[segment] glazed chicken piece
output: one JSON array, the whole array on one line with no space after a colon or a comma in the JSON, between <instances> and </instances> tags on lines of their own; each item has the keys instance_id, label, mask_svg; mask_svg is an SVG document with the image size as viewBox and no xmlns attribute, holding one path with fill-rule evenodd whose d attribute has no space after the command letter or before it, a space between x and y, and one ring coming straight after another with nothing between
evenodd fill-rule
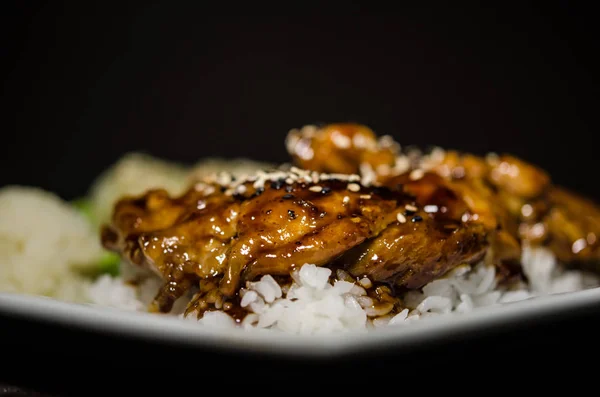
<instances>
[{"instance_id":1,"label":"glazed chicken piece","mask_svg":"<svg viewBox=\"0 0 600 397\"><path fill-rule=\"evenodd\" d=\"M548 199L550 203L550 209L542 221L547 233L546 240L549 247L555 254L560 261L568 265L600 273L600 244L598 240L600 236L600 209L590 200L560 187L553 187L548 194Z\"/></svg>"},{"instance_id":2,"label":"glazed chicken piece","mask_svg":"<svg viewBox=\"0 0 600 397\"><path fill-rule=\"evenodd\" d=\"M169 311L173 302L200 279L220 277L220 291L229 298L236 293L241 281L251 280L262 274L289 275L290 271L304 263L325 264L351 247L379 233L390 223L395 221L398 204L394 198L371 197L367 200L364 195L346 189L348 181L322 181L320 185L295 182L287 184L278 180L263 187L256 187L250 182L237 186L235 193L218 184L199 184L179 198L169 198L163 190L150 191L140 198L125 198L116 204L112 225L105 228L103 242L107 248L120 252L133 263L151 268L164 278L166 283L155 299L155 310ZM401 197L404 202L409 197Z\"/></svg>"},{"instance_id":3,"label":"glazed chicken piece","mask_svg":"<svg viewBox=\"0 0 600 397\"><path fill-rule=\"evenodd\" d=\"M103 226L101 238L103 244L106 248L121 254L123 258L136 265L149 269L164 279L165 283L157 295L151 307L151 311L169 312L175 301L202 278L209 278L223 273L232 239L235 235L241 204L229 196L224 195L219 186L207 184L199 184L180 197L172 199L165 190L158 189L149 191L140 197L122 199L116 203L113 213L112 224Z\"/></svg>"},{"instance_id":4,"label":"glazed chicken piece","mask_svg":"<svg viewBox=\"0 0 600 397\"><path fill-rule=\"evenodd\" d=\"M525 238L519 231L520 224L525 221L522 217L522 206L535 201L541 203L540 199L547 190L549 183L549 178L543 171L512 156L507 155L486 159L469 154L450 151L436 163L432 165L428 172L436 174L443 178L441 182L457 193L468 205L471 219L483 223L490 232L491 254L496 265L507 264L514 268L521 259L521 245Z\"/></svg>"},{"instance_id":5,"label":"glazed chicken piece","mask_svg":"<svg viewBox=\"0 0 600 397\"><path fill-rule=\"evenodd\" d=\"M116 204L112 224L104 228L102 239L105 247L120 253L134 264L147 267L159 274L165 281L152 306L153 311L168 312L175 300L203 280L216 283L224 299L234 298L242 283L253 280L264 274L287 276L296 268L308 263L323 266L342 262L354 276L370 275L374 281L392 282L402 277L402 286L419 286L463 263L469 262L482 255L486 247L484 231L445 216L426 213L416 207L413 197L402 192L372 187L362 187L351 177L343 180L301 172L287 174L277 171L268 179L240 182L224 185L216 183L200 183L180 197L170 198L163 190L154 190L135 198L124 198ZM353 254L361 258L355 262L347 262L349 251L354 248ZM434 245L438 250L433 254L428 248ZM372 261L376 254L382 259ZM386 244L393 244L392 249L387 249Z\"/></svg>"},{"instance_id":6,"label":"glazed chicken piece","mask_svg":"<svg viewBox=\"0 0 600 397\"><path fill-rule=\"evenodd\" d=\"M600 221L600 209L593 203L561 188L552 185L550 177L542 169L510 155L481 157L466 153L437 149L426 155L396 151L395 163L385 162L385 166L369 163L362 155L350 150L345 151L338 144L335 155L345 160L344 172L357 173L378 185L401 189L416 196L416 200L422 205L437 205L431 193L442 187L454 194L467 208L462 209L464 220L481 223L486 229L490 243L490 260L497 265L508 264L513 268L520 260L523 245L543 245L551 249L564 264L600 270L600 243L597 239ZM288 141L287 148L294 161L315 171L324 171L327 156L315 148L320 145L335 146L334 142L322 143L328 139L332 140L330 130L357 131L367 129L354 124L334 124L333 127L326 126L303 137L301 129L290 132L292 146ZM299 148L313 155L308 163L297 152ZM390 137L385 138L388 147L400 147L390 142Z\"/></svg>"},{"instance_id":7,"label":"glazed chicken piece","mask_svg":"<svg viewBox=\"0 0 600 397\"><path fill-rule=\"evenodd\" d=\"M379 137L369 128L360 124L348 123L341 124L330 124L319 128L315 126L306 126L299 130L295 129L288 133L285 144L289 153L297 165L302 169L315 170L325 173L356 174L362 164L367 164L374 169L384 172L394 165L399 148L390 137Z\"/></svg>"},{"instance_id":8,"label":"glazed chicken piece","mask_svg":"<svg viewBox=\"0 0 600 397\"><path fill-rule=\"evenodd\" d=\"M480 158L474 167L474 156L449 152L444 160L432 170L446 174L449 170L450 174L464 174L461 178L449 178L454 181L461 180L472 186L478 184L488 191L488 200L501 228L495 235L497 240L502 237L503 244L498 247L497 254L511 246L516 249L518 245L545 246L551 250L564 265L600 272L600 244L596 237L600 231L600 209L594 202L575 193L554 185L546 172L535 166L510 155L492 156L485 160Z\"/></svg>"},{"instance_id":9,"label":"glazed chicken piece","mask_svg":"<svg viewBox=\"0 0 600 397\"><path fill-rule=\"evenodd\" d=\"M403 287L409 289L417 289L443 275L460 264L472 264L482 259L488 248L488 232L483 225L477 222L463 221L463 215L469 212L465 203L450 190L438 184L435 189L428 192L426 200L424 195L417 196L414 205L406 205L403 213L397 216L398 222L390 225L378 236L365 242L344 254L339 261L345 265L350 274L358 277L367 276L374 280L387 282L396 287Z\"/></svg>"}]
</instances>

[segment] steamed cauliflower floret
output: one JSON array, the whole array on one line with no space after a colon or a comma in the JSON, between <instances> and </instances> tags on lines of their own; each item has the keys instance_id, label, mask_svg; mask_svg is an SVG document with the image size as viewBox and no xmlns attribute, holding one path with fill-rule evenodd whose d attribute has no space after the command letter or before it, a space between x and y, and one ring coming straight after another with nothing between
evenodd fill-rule
<instances>
[{"instance_id":1,"label":"steamed cauliflower floret","mask_svg":"<svg viewBox=\"0 0 600 397\"><path fill-rule=\"evenodd\" d=\"M104 251L100 243L97 231L81 213L54 194L37 188L18 186L8 186L0 189L0 291L50 296L72 301L79 300L84 290L85 282L80 272L89 271L95 268Z\"/></svg>"},{"instance_id":2,"label":"steamed cauliflower floret","mask_svg":"<svg viewBox=\"0 0 600 397\"><path fill-rule=\"evenodd\" d=\"M172 163L141 153L129 153L124 156L111 167L97 178L92 187L90 193L91 214L96 224L108 223L112 214L113 207L117 200L126 195L139 195L152 188L163 188L172 194L181 194L187 185L186 176L187 172L186 168L178 164Z\"/></svg>"},{"instance_id":3,"label":"steamed cauliflower floret","mask_svg":"<svg viewBox=\"0 0 600 397\"><path fill-rule=\"evenodd\" d=\"M82 198L74 203L97 227L101 225L110 223L114 208L117 201L126 196L135 196L144 194L148 190L155 188L165 189L172 196L178 196L200 179L223 172L230 173L239 178L247 175L251 175L262 169L274 168L274 165L245 158L237 158L229 159L216 157L203 159L192 166L171 162L139 152L132 152L125 155L103 173L94 181L87 197Z\"/></svg>"},{"instance_id":4,"label":"steamed cauliflower floret","mask_svg":"<svg viewBox=\"0 0 600 397\"><path fill-rule=\"evenodd\" d=\"M142 153L129 153L124 156L98 178L93 185L89 195L91 207L91 214L96 224L109 223L113 208L117 200L126 195L139 195L152 188L163 188L173 195L182 194L194 181L213 174L225 171L239 177L252 174L259 170L273 167L273 165L244 158L234 159L210 158L202 160L190 167L156 158Z\"/></svg>"}]
</instances>

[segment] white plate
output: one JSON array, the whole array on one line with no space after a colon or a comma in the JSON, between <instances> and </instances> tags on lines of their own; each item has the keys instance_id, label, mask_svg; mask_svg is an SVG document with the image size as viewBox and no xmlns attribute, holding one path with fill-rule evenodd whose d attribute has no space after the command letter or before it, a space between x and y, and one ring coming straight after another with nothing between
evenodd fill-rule
<instances>
[{"instance_id":1,"label":"white plate","mask_svg":"<svg viewBox=\"0 0 600 397\"><path fill-rule=\"evenodd\" d=\"M246 331L239 329L210 329L191 322L154 314L124 311L108 308L70 304L46 298L11 294L0 294L0 313L24 316L29 319L49 321L60 324L105 333L145 338L179 344L183 343L198 347L220 348L244 352L257 352L310 357L329 356L364 351L369 349L387 347L402 348L421 342L440 340L449 336L483 331L506 325L517 324L521 321L557 315L564 315L574 310L600 305L600 287L577 292L540 297L524 301L484 308L468 313L426 318L408 325L384 327L367 332L349 332L319 336L290 335L277 331Z\"/></svg>"}]
</instances>

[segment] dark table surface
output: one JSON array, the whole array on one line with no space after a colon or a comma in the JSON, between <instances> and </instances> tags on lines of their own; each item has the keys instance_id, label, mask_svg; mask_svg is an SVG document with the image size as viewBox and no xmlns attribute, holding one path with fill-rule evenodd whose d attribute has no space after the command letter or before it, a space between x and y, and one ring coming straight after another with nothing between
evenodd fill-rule
<instances>
[{"instance_id":1,"label":"dark table surface","mask_svg":"<svg viewBox=\"0 0 600 397\"><path fill-rule=\"evenodd\" d=\"M4 352L4 365L0 371L0 396L38 396L33 391L53 396L122 395L127 390L136 394L155 393L162 388L168 388L172 395L198 391L207 379L217 381L222 387L252 384L252 380L268 380L269 385L302 386L305 374L310 374L311 379L325 378L330 387L338 375L343 380L340 385L350 386L359 380L384 385L400 376L414 380L424 377L430 379L455 374L458 379L474 379L480 374L501 383L509 379L535 380L538 373L559 383L570 382L571 376L586 380L596 367L586 362L600 353L597 337L600 333L600 304L552 317L532 318L526 322L490 329L485 332L453 336L445 340L417 345L409 349L388 348L330 358L314 359L241 353L216 349L201 349L183 345L170 345L45 323L0 314L0 351ZM356 379L348 374L359 374Z\"/></svg>"}]
</instances>

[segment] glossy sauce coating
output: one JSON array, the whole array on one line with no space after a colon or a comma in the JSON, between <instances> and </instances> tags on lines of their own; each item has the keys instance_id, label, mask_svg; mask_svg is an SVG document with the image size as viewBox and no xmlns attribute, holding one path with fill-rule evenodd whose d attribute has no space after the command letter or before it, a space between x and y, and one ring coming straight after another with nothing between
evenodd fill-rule
<instances>
[{"instance_id":1,"label":"glossy sauce coating","mask_svg":"<svg viewBox=\"0 0 600 397\"><path fill-rule=\"evenodd\" d=\"M112 225L105 228L103 242L106 247L121 253L134 263L150 268L163 277L165 284L156 297L152 310L169 311L174 301L201 280L218 280L218 292L226 299L234 299L243 282L251 281L264 274L287 276L296 268L306 263L345 266L353 276L370 276L374 281L393 282L401 276L407 286L422 284L462 263L472 261L483 252L486 244L481 230L465 227L460 219L452 219L441 210L438 214L424 213L412 196L404 191L362 186L355 182L333 179L287 184L284 178L257 187L251 182L245 183L241 193L232 193L224 186L200 184L200 188L191 189L181 197L169 199L162 190L151 191L139 198L124 198L116 205ZM364 266L365 252L373 253L375 249L382 259L378 263L385 265L385 272L375 266ZM433 257L423 247L433 243L444 254ZM385 252L375 246L389 245L391 237L395 239L394 248ZM354 262L344 261L352 256L358 259ZM448 203L450 210L454 204Z\"/></svg>"},{"instance_id":2,"label":"glossy sauce coating","mask_svg":"<svg viewBox=\"0 0 600 397\"><path fill-rule=\"evenodd\" d=\"M389 144L389 140L379 140L375 133L366 126L354 123L327 124L320 128L313 126L306 127L301 130L293 130L287 135L286 144L289 153L297 165L303 169L316 170L320 172L350 174L357 173L362 162L368 164L373 168L393 166L396 157L397 147Z\"/></svg>"},{"instance_id":3,"label":"glossy sauce coating","mask_svg":"<svg viewBox=\"0 0 600 397\"><path fill-rule=\"evenodd\" d=\"M241 280L249 280L261 274L289 274L290 270L305 263L323 264L344 251L377 233L396 219L395 210L398 204L395 199L371 195L367 199L365 193L347 190L347 181L325 181L319 184L273 184L257 189L248 183L243 194L225 195L220 185L210 186L205 189L191 189L181 197L167 200L162 190L149 191L142 197L121 200L115 208L113 225L106 227L103 242L107 248L120 252L134 263L151 268L163 277L167 283L156 299L157 310L168 311L174 300L199 279L221 276L220 289L223 294L230 297L236 293ZM405 202L411 198L396 195Z\"/></svg>"},{"instance_id":4,"label":"glossy sauce coating","mask_svg":"<svg viewBox=\"0 0 600 397\"><path fill-rule=\"evenodd\" d=\"M369 173L374 171L376 183L393 188L400 186L406 191L415 195L418 202L425 206L432 193L444 188L452 193L456 211L464 213L465 220L481 223L487 231L490 249L489 260L500 267L519 264L524 245L548 247L563 264L600 271L600 243L598 239L600 212L597 204L553 184L548 174L538 167L510 154L492 155L485 158L471 154L445 150L440 156L404 153L398 153L395 163L383 168L371 165ZM336 156L345 158L346 172L363 174L363 157L355 152L337 147ZM288 152L297 163L318 171L326 168L327 158L316 149L310 162L303 161L288 145ZM326 132L330 128L324 125L319 132L306 137L296 131L295 141L321 145L314 137L318 136L322 140L332 139ZM344 129L361 130L357 125L348 124ZM456 198L467 206L466 211ZM337 123L335 129L345 130Z\"/></svg>"}]
</instances>

